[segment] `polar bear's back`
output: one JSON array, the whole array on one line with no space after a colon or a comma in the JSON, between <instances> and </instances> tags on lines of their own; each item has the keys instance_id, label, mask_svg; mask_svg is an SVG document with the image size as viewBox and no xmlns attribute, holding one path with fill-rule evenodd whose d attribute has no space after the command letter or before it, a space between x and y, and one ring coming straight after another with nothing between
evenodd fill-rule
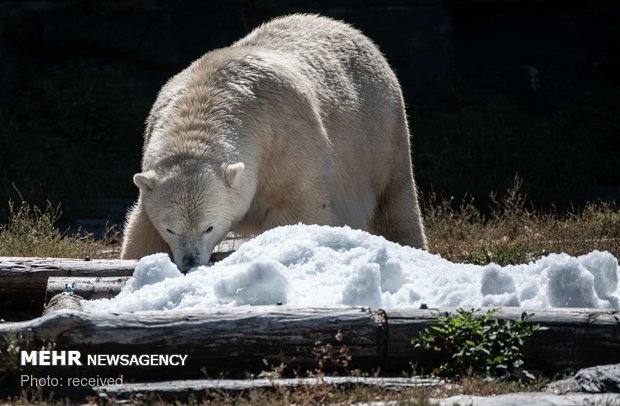
<instances>
[{"instance_id":1,"label":"polar bear's back","mask_svg":"<svg viewBox=\"0 0 620 406\"><path fill-rule=\"evenodd\" d=\"M359 31L343 22L316 15L296 14L275 19L255 29L248 35L235 43L233 47L253 46L281 53L284 58L294 59L298 67L305 71L307 79L315 82L312 87L327 90L316 92L323 103L332 104L330 108L339 108L341 104L351 103L349 110L358 109L361 101L368 102L372 100L359 100L365 93L380 88L381 98L388 97L401 98L398 82L384 57L374 43Z\"/></svg>"},{"instance_id":2,"label":"polar bear's back","mask_svg":"<svg viewBox=\"0 0 620 406\"><path fill-rule=\"evenodd\" d=\"M255 47L271 51L294 64L306 82L305 88L314 90L322 123L332 147L333 158L327 175L333 206L343 223L356 227L364 228L364 224L360 224L360 219L366 219L375 210L376 198L395 174L403 177L403 182L411 182L411 169L409 135L400 85L384 56L373 42L359 31L345 23L317 15L297 14L276 19L264 24L234 44L233 47Z\"/></svg>"}]
</instances>

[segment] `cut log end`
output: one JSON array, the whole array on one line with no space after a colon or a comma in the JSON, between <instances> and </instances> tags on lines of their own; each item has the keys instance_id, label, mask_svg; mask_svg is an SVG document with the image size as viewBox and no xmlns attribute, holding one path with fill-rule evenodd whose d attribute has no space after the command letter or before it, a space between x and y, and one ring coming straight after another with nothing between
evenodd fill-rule
<instances>
[{"instance_id":1,"label":"cut log end","mask_svg":"<svg viewBox=\"0 0 620 406\"><path fill-rule=\"evenodd\" d=\"M82 307L80 302L84 299L80 295L60 293L56 295L50 300L43 313L45 315L61 310L70 310L83 311Z\"/></svg>"}]
</instances>

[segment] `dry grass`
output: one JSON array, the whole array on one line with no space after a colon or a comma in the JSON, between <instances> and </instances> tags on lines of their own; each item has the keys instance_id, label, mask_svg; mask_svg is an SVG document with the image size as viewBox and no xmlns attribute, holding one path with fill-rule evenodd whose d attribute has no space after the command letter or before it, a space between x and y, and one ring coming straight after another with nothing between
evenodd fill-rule
<instances>
[{"instance_id":1,"label":"dry grass","mask_svg":"<svg viewBox=\"0 0 620 406\"><path fill-rule=\"evenodd\" d=\"M402 405L432 405L431 398L443 398L458 395L488 396L508 393L541 391L547 382L541 381L526 384L502 381L488 381L479 377L467 377L456 382L435 388L421 387L397 390L356 384L344 385L325 384L321 385L300 385L296 387L274 387L266 389L256 389L240 392L229 392L213 390L203 393L200 398L192 397L174 402L163 399L157 395L137 396L130 398L128 403L134 405L166 405L170 404L207 405L261 406L316 405L346 405L365 402L386 402L395 401ZM74 401L55 399L39 391L24 392L19 396L9 400L7 404L12 406L36 404L41 405L62 405L75 404ZM99 404L103 405L114 404L100 399L87 399L89 404Z\"/></svg>"},{"instance_id":2,"label":"dry grass","mask_svg":"<svg viewBox=\"0 0 620 406\"><path fill-rule=\"evenodd\" d=\"M497 381L491 382L479 377L466 377L454 383L434 388L423 387L402 389L397 391L388 389L360 385L340 386L330 385L308 386L301 386L294 388L276 388L272 390L253 390L242 394L208 393L206 399L195 404L218 405L223 404L268 406L269 405L286 405L351 404L360 402L386 402L395 401L405 405L431 405L430 398L442 398L457 395L475 395L482 396L518 392L532 392L541 390L547 382L541 381L525 384L517 382Z\"/></svg>"},{"instance_id":3,"label":"dry grass","mask_svg":"<svg viewBox=\"0 0 620 406\"><path fill-rule=\"evenodd\" d=\"M484 214L475 206L473 201L467 200L456 206L452 200L438 198L435 194L423 202L424 215L430 250L454 262L466 262L482 264L496 262L501 265L528 262L545 254L563 252L573 255L582 255L593 250L608 251L617 257L620 256L620 211L614 203L591 203L579 210L574 209L571 213L541 212L528 207L525 197L520 192L522 181L516 177L513 187L501 198L491 195L493 203L489 214Z\"/></svg>"},{"instance_id":4,"label":"dry grass","mask_svg":"<svg viewBox=\"0 0 620 406\"><path fill-rule=\"evenodd\" d=\"M118 253L111 246L112 239L95 240L88 235L82 236L66 236L57 228L56 223L60 215L59 208L48 204L44 209L34 206L22 201L19 205L9 201L9 220L7 225L0 225L0 256L46 257L67 258L110 258L117 257Z\"/></svg>"}]
</instances>

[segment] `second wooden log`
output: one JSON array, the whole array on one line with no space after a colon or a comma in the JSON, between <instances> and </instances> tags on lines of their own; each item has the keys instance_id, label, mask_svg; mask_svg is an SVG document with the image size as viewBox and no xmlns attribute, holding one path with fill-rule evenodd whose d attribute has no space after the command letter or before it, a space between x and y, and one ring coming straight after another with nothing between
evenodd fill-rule
<instances>
[{"instance_id":1,"label":"second wooden log","mask_svg":"<svg viewBox=\"0 0 620 406\"><path fill-rule=\"evenodd\" d=\"M78 295L84 299L91 300L105 298L111 298L117 295L130 277L128 276L120 276L116 277L51 277L48 279L46 293L46 302L56 295L70 290L73 294Z\"/></svg>"}]
</instances>

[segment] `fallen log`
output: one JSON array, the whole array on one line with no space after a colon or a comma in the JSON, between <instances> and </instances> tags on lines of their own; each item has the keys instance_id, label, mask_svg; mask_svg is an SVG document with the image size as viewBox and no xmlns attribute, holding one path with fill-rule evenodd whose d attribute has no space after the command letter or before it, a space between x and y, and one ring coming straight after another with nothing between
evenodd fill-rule
<instances>
[{"instance_id":1,"label":"fallen log","mask_svg":"<svg viewBox=\"0 0 620 406\"><path fill-rule=\"evenodd\" d=\"M215 374L228 371L241 373L251 369L258 370L265 369L264 358L269 364L278 365L283 362L288 365L313 366L318 344L346 345L351 356L361 364L367 361L375 362L380 358L382 322L369 309L349 308L298 309L279 306L262 306L250 308L147 312L129 314L92 314L68 310L52 312L38 319L22 322L0 324L0 338L12 332L18 334L24 342L29 342L36 349L53 340L56 350L80 351L82 355L117 354L146 355L151 354L175 354L188 355L183 366L152 367L142 366L94 365L78 367L80 375L95 374L113 376L121 372L125 377L162 377L191 378L204 377L203 370ZM76 374L76 367L64 368L55 367L51 371L56 377L65 374ZM335 339L339 331L343 341Z\"/></svg>"},{"instance_id":2,"label":"fallen log","mask_svg":"<svg viewBox=\"0 0 620 406\"><path fill-rule=\"evenodd\" d=\"M0 257L0 320L9 321L16 321L30 319L41 315L46 298L47 282L49 277L124 277L131 276L138 261L134 260L99 259L34 258L22 257ZM211 257L211 261L216 262L221 260L231 254L231 252L216 252Z\"/></svg>"},{"instance_id":3,"label":"fallen log","mask_svg":"<svg viewBox=\"0 0 620 406\"><path fill-rule=\"evenodd\" d=\"M105 298L111 298L116 296L129 278L128 276L121 276L117 277L52 277L48 278L46 293L46 301L69 288L75 294L87 300L91 300Z\"/></svg>"},{"instance_id":4,"label":"fallen log","mask_svg":"<svg viewBox=\"0 0 620 406\"><path fill-rule=\"evenodd\" d=\"M85 357L89 354L186 354L187 362L181 367L130 367L98 364L80 368L81 373L115 374L121 373L127 378L151 378L173 374L178 379L204 377L203 369L212 374L223 372L232 374L269 369L266 365L286 364L289 368L314 369L318 358L329 359L336 358L345 353L352 358L349 368L371 369L380 367L382 371L402 372L410 369L410 363L414 362L423 368L439 360L439 354L424 352L412 346L409 341L424 329L437 324L437 317L446 311L453 312L457 309L427 310L418 309L373 311L363 308L296 308L285 306L258 306L243 308L221 308L115 314L95 314L72 311L53 312L32 321L0 324L0 337L16 332L24 340L39 346L53 340L58 350L78 350ZM526 365L530 368L552 373L578 369L603 363L620 362L620 328L617 312L592 309L538 309L525 311L534 314L528 322L539 323L546 328L527 340L524 349ZM525 309L504 308L495 316L500 319L513 320L520 318ZM63 373L62 368L55 368L53 374ZM335 363L334 369L343 367ZM340 352L344 345L347 351Z\"/></svg>"},{"instance_id":5,"label":"fallen log","mask_svg":"<svg viewBox=\"0 0 620 406\"><path fill-rule=\"evenodd\" d=\"M337 387L356 385L368 386L379 389L398 390L415 387L433 387L445 384L443 379L431 377L371 377L339 376L327 376L319 378L294 378L254 379L218 379L184 380L141 383L127 383L93 387L93 390L101 400L115 399L116 401L124 399L134 399L138 396L154 395L163 400L172 401L186 400L191 397L199 399L209 391L233 393L242 392L254 389L269 389L303 387L326 385Z\"/></svg>"}]
</instances>

